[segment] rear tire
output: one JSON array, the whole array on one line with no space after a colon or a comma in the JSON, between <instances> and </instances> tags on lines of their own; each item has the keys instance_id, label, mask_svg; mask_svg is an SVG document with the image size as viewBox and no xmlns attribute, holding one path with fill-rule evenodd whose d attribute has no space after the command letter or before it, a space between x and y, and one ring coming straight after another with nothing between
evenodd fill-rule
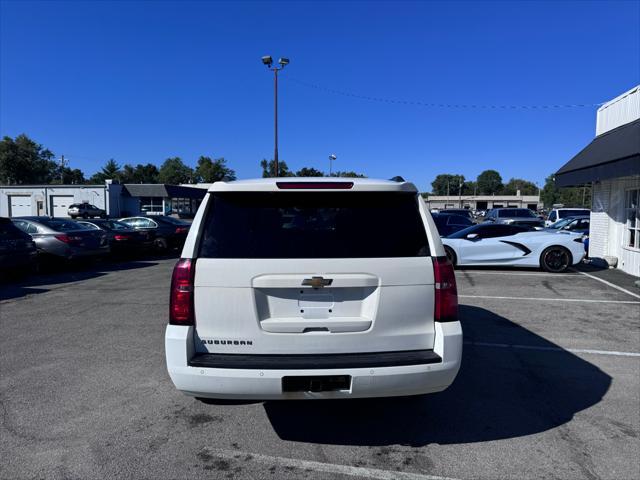
<instances>
[{"instance_id":1,"label":"rear tire","mask_svg":"<svg viewBox=\"0 0 640 480\"><path fill-rule=\"evenodd\" d=\"M168 249L168 245L167 240L161 237L155 239L153 244L156 251L161 253L167 251Z\"/></svg>"},{"instance_id":2,"label":"rear tire","mask_svg":"<svg viewBox=\"0 0 640 480\"><path fill-rule=\"evenodd\" d=\"M559 246L552 246L545 249L542 253L540 259L540 265L543 270L552 273L561 273L567 270L572 264L572 257L570 252L566 248Z\"/></svg>"},{"instance_id":3,"label":"rear tire","mask_svg":"<svg viewBox=\"0 0 640 480\"><path fill-rule=\"evenodd\" d=\"M457 257L453 249L448 246L444 246L445 251L447 259L451 262L451 263L455 268L457 261Z\"/></svg>"}]
</instances>

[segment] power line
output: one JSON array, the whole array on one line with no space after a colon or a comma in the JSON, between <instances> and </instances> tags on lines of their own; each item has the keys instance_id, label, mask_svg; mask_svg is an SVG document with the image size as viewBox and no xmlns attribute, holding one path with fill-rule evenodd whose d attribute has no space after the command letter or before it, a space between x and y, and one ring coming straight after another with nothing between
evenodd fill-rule
<instances>
[{"instance_id":1,"label":"power line","mask_svg":"<svg viewBox=\"0 0 640 480\"><path fill-rule=\"evenodd\" d=\"M439 103L433 103L411 100L395 99L363 95L329 88L297 79L288 75L287 80L302 86L333 94L381 103L408 105L413 105L430 108L467 109L520 110L568 109L569 108L589 108L602 106L604 103L568 104L528 105L502 105L480 104L461 104Z\"/></svg>"}]
</instances>

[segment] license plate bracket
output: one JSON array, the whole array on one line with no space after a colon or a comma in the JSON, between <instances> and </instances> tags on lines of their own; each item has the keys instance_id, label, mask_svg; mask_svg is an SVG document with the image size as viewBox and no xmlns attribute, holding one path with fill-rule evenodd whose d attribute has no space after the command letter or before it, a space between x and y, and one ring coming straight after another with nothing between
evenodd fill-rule
<instances>
[{"instance_id":1,"label":"license plate bracket","mask_svg":"<svg viewBox=\"0 0 640 480\"><path fill-rule=\"evenodd\" d=\"M349 375L333 375L329 376L286 376L282 378L282 392L311 392L316 393L321 392L350 390L352 377Z\"/></svg>"}]
</instances>

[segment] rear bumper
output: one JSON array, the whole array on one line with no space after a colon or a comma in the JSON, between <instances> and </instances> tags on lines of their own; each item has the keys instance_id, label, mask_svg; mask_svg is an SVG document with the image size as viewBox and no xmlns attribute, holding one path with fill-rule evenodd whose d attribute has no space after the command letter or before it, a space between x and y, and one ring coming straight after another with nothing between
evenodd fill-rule
<instances>
[{"instance_id":1,"label":"rear bumper","mask_svg":"<svg viewBox=\"0 0 640 480\"><path fill-rule=\"evenodd\" d=\"M425 363L415 363L415 352L407 352L403 362L401 352L387 352L380 354L361 354L362 358L337 368L307 368L304 362L278 365L259 357L273 357L269 356L252 356L255 362L246 368L236 364L233 368L206 367L206 357L194 354L193 327L168 325L165 337L166 360L169 374L177 389L190 396L226 399L255 399L259 400L284 399L319 399L403 396L437 392L446 389L454 380L460 367L462 348L462 330L459 322L435 323L436 336L433 351L420 351ZM351 376L350 388L342 390L319 392L283 392L282 378L293 376ZM398 355L396 365L389 365L389 354ZM328 359L322 363L333 366ZM365 363L369 356L372 362ZM216 361L223 360L216 355Z\"/></svg>"}]
</instances>

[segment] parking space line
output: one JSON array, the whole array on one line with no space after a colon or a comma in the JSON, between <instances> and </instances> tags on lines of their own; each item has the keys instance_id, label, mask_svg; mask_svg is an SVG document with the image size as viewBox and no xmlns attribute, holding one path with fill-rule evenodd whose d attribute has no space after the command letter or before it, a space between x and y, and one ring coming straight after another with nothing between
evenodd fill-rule
<instances>
[{"instance_id":1,"label":"parking space line","mask_svg":"<svg viewBox=\"0 0 640 480\"><path fill-rule=\"evenodd\" d=\"M578 277L578 275L569 273L554 273L532 272L522 272L500 271L487 271L467 270L461 269L456 271L466 274L491 275L499 275L522 276L533 276L558 277Z\"/></svg>"},{"instance_id":2,"label":"parking space line","mask_svg":"<svg viewBox=\"0 0 640 480\"><path fill-rule=\"evenodd\" d=\"M557 298L556 297L550 298L528 297L493 296L477 295L458 295L459 298L495 299L512 300L520 300L543 301L568 302L600 303L627 304L640 304L640 301L621 300L587 299Z\"/></svg>"},{"instance_id":3,"label":"parking space line","mask_svg":"<svg viewBox=\"0 0 640 480\"><path fill-rule=\"evenodd\" d=\"M589 278L593 279L602 283L608 286L616 289L634 297L640 299L640 295L636 294L619 286L590 274L577 270L572 268L571 270L576 272Z\"/></svg>"},{"instance_id":4,"label":"parking space line","mask_svg":"<svg viewBox=\"0 0 640 480\"><path fill-rule=\"evenodd\" d=\"M601 355L631 357L640 357L640 353L615 351L608 351L588 349L577 349L557 347L535 346L528 345L508 344L483 342L465 341L464 344L469 345L486 347L507 348L522 349L531 350L568 352L575 353L583 353Z\"/></svg>"},{"instance_id":5,"label":"parking space line","mask_svg":"<svg viewBox=\"0 0 640 480\"><path fill-rule=\"evenodd\" d=\"M229 460L248 461L255 461L266 464L298 469L302 471L307 470L311 470L322 473L344 475L348 476L381 480L458 480L451 477L446 477L423 474L380 469L363 467L358 467L283 457L229 450L206 448L207 453L217 457Z\"/></svg>"}]
</instances>

